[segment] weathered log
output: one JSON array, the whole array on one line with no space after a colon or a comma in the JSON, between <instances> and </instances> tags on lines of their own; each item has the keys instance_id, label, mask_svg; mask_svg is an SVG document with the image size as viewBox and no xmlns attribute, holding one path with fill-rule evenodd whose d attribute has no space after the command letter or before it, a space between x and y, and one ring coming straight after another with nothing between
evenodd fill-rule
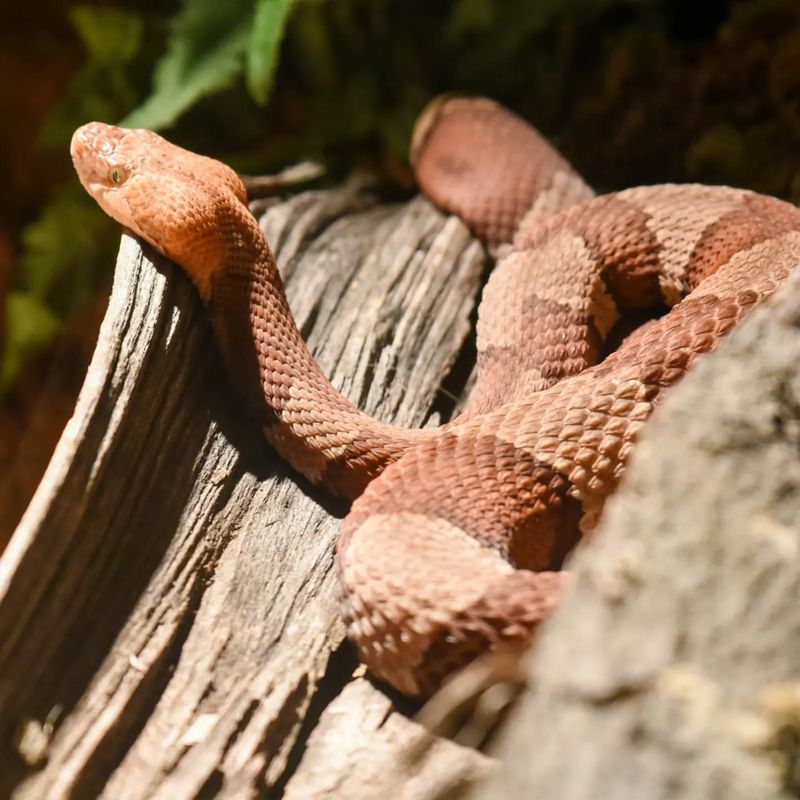
<instances>
[{"instance_id":1,"label":"weathered log","mask_svg":"<svg viewBox=\"0 0 800 800\"><path fill-rule=\"evenodd\" d=\"M506 766L475 794L481 798L531 797L567 800L631 798L757 800L796 797L800 786L800 336L800 273L770 303L741 325L715 355L706 356L665 401L643 433L622 488L609 504L595 539L574 557L575 585L543 635L531 662L529 690L518 710L503 750Z\"/></svg>"},{"instance_id":2,"label":"weathered log","mask_svg":"<svg viewBox=\"0 0 800 800\"><path fill-rule=\"evenodd\" d=\"M231 392L199 300L176 268L124 237L107 314L81 396L40 486L0 564L0 795L18 798L163 798L279 796L293 775L299 788L326 764L308 753L325 753L324 737L345 738L357 718L363 746L325 756L343 774L374 752L396 752L425 732L396 712L386 693L354 674L355 658L344 637L334 596L333 543L345 508L298 478L272 453ZM361 407L384 419L410 425L431 424L454 405L443 386L469 339L470 320L484 262L483 251L457 220L446 218L421 199L390 207L371 204L353 188L325 193L307 193L268 209L263 221L288 284L290 303L311 348L333 382ZM429 762L430 786L446 772L471 777L485 772L486 758L443 740Z\"/></svg>"}]
</instances>

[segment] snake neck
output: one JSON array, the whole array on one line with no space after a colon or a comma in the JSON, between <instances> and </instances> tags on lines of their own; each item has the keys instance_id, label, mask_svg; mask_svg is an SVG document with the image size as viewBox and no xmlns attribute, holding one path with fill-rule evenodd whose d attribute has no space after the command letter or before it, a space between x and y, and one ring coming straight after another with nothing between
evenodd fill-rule
<instances>
[{"instance_id":1,"label":"snake neck","mask_svg":"<svg viewBox=\"0 0 800 800\"><path fill-rule=\"evenodd\" d=\"M379 422L360 411L329 383L305 344L290 312L283 285L270 249L256 221L247 212L222 257L220 267L214 271L206 301L222 354L233 382L272 445L292 466L314 483L322 483L333 492L352 499L360 494L368 483L410 446L426 435L421 431L401 429Z\"/></svg>"}]
</instances>

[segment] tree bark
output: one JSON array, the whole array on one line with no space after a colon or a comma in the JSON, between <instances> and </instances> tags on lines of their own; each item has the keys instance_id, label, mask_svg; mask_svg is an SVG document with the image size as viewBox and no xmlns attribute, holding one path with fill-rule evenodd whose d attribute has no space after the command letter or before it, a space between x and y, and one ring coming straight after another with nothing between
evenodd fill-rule
<instances>
[{"instance_id":1,"label":"tree bark","mask_svg":"<svg viewBox=\"0 0 800 800\"><path fill-rule=\"evenodd\" d=\"M620 491L609 502L597 535L573 560L576 582L543 636L530 665L530 685L501 749L506 766L475 794L481 798L532 797L566 800L633 798L759 800L796 797L800 789L800 325L800 274L796 273L786 287L737 329L717 353L707 356L668 397L645 430Z\"/></svg>"},{"instance_id":2,"label":"tree bark","mask_svg":"<svg viewBox=\"0 0 800 800\"><path fill-rule=\"evenodd\" d=\"M326 755L329 780L374 752L392 753L424 732L396 711L384 692L353 672L358 666L345 637L334 596L333 543L345 508L289 471L242 412L228 385L203 309L192 288L173 266L124 236L109 306L79 401L45 476L0 565L0 795L20 798L244 798L281 795L293 777L297 798L323 765L311 752L325 753L324 741L345 741L357 719L360 745ZM454 404L446 386L460 390L452 371L462 353L468 354L472 312L484 263L483 251L458 221L446 218L421 199L397 206L377 206L352 186L333 192L307 193L268 209L262 221L286 277L292 307L305 338L334 384L366 411L403 425L435 424ZM433 759L451 773L472 777L485 772L486 758L443 740Z\"/></svg>"}]
</instances>

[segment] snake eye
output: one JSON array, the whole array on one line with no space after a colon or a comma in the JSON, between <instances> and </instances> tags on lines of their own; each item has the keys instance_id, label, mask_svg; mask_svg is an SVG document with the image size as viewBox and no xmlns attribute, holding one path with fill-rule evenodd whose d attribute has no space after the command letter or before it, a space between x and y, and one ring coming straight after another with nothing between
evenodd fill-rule
<instances>
[{"instance_id":1,"label":"snake eye","mask_svg":"<svg viewBox=\"0 0 800 800\"><path fill-rule=\"evenodd\" d=\"M124 171L118 167L114 167L110 170L109 177L112 183L118 184L122 183L125 177Z\"/></svg>"}]
</instances>

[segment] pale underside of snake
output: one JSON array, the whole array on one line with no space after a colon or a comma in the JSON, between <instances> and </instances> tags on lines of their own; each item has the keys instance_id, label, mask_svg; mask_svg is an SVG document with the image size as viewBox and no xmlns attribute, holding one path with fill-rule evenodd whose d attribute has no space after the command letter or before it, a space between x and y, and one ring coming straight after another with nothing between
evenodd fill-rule
<instances>
[{"instance_id":1,"label":"pale underside of snake","mask_svg":"<svg viewBox=\"0 0 800 800\"><path fill-rule=\"evenodd\" d=\"M785 202L738 189L692 185L642 187L597 197L559 154L522 120L486 99L450 99L433 103L417 125L411 157L421 186L436 203L463 218L500 258L484 291L478 323L478 385L463 416L437 430L405 430L379 422L360 412L331 386L308 351L291 316L269 246L247 206L243 183L229 167L174 146L152 132L91 123L74 133L71 153L82 183L107 213L185 269L205 302L233 383L277 450L308 479L355 501L337 544L337 565L344 617L361 657L373 673L407 693L430 693L452 671L486 650L523 646L556 604L567 577L560 569L567 551L595 526L605 500L618 483L636 436L665 389L682 377L698 355L711 350L752 307L771 294L800 260L800 211ZM624 314L660 307L671 310L633 330L609 356L606 341Z\"/></svg>"}]
</instances>

